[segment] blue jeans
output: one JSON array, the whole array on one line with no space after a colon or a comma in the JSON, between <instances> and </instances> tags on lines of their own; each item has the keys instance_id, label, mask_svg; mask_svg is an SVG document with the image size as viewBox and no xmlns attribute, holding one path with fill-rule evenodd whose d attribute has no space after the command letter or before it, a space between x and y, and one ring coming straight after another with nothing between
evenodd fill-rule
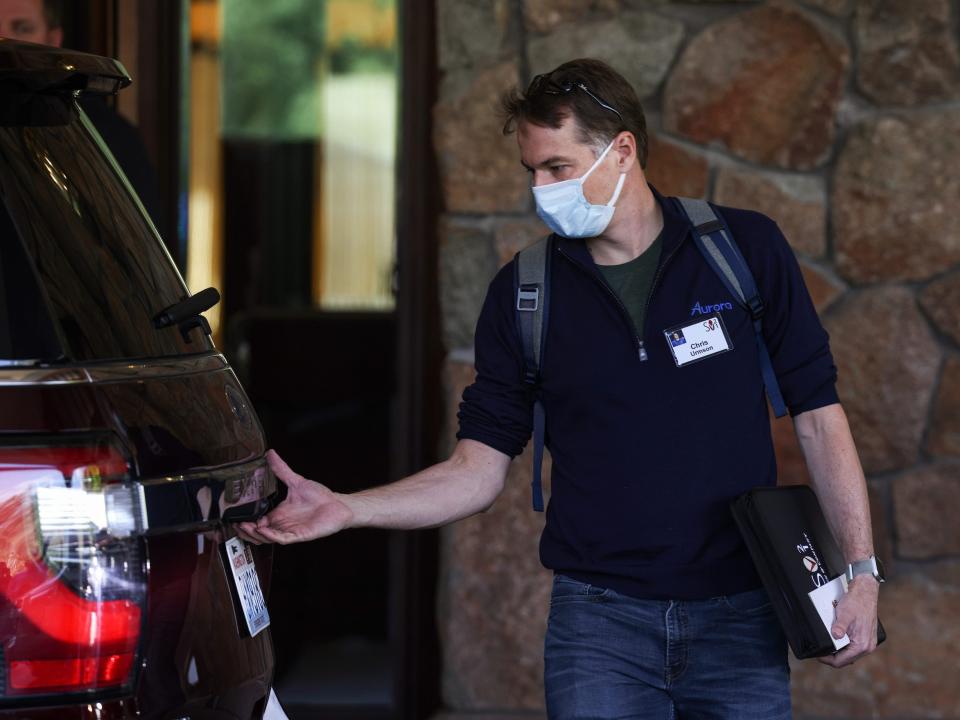
<instances>
[{"instance_id":1,"label":"blue jeans","mask_svg":"<svg viewBox=\"0 0 960 720\"><path fill-rule=\"evenodd\" d=\"M552 720L635 718L664 720L683 719L789 720L791 716L789 673L785 639L764 589L699 601L638 600L609 590L555 575L545 647L545 688L548 717Z\"/></svg>"}]
</instances>

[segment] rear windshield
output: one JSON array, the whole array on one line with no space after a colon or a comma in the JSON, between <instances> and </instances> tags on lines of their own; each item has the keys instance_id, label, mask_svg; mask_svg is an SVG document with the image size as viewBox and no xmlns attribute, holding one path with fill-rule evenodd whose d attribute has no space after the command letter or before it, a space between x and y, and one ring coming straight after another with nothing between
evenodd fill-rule
<instances>
[{"instance_id":1,"label":"rear windshield","mask_svg":"<svg viewBox=\"0 0 960 720\"><path fill-rule=\"evenodd\" d=\"M185 342L176 327L157 330L152 323L157 313L188 295L185 286L148 221L76 104L67 98L44 96L12 98L4 93L0 100L7 108L17 107L17 113L0 112L0 349L0 359L19 359L42 351L42 361L91 361L160 357L208 351L212 347L206 335L196 329L189 333L190 343ZM46 314L48 323L26 321Z\"/></svg>"}]
</instances>

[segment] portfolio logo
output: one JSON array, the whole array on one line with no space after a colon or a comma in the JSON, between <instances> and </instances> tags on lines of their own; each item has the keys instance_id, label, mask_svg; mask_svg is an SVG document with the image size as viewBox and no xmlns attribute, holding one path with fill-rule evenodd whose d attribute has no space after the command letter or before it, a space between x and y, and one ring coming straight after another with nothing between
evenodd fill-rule
<instances>
[{"instance_id":1,"label":"portfolio logo","mask_svg":"<svg viewBox=\"0 0 960 720\"><path fill-rule=\"evenodd\" d=\"M796 551L802 556L801 561L805 569L809 574L814 588L818 588L827 583L829 579L823 570L821 561L807 533L803 532L803 542L796 544Z\"/></svg>"}]
</instances>

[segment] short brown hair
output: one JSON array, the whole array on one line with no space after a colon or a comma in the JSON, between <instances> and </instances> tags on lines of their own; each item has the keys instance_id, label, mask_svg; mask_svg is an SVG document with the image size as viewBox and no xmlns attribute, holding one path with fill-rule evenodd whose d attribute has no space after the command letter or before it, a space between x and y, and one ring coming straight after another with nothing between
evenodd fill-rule
<instances>
[{"instance_id":1,"label":"short brown hair","mask_svg":"<svg viewBox=\"0 0 960 720\"><path fill-rule=\"evenodd\" d=\"M43 0L43 10L46 23L50 30L62 27L63 19L63 0Z\"/></svg>"},{"instance_id":2,"label":"short brown hair","mask_svg":"<svg viewBox=\"0 0 960 720\"><path fill-rule=\"evenodd\" d=\"M598 151L610 143L619 132L628 131L634 135L641 167L647 167L648 141L644 112L635 91L626 79L607 64L599 60L585 58L570 61L545 74L535 77L525 92L521 93L515 88L504 94L501 103L504 118L503 133L509 134L515 131L519 122L529 122L540 126L558 128L568 117L573 116L583 142L595 145Z\"/></svg>"}]
</instances>

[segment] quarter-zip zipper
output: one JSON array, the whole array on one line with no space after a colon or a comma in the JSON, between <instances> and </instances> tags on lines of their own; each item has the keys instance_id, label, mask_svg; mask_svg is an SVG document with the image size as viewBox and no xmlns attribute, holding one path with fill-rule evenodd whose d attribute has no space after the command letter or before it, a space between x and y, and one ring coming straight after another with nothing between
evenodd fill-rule
<instances>
[{"instance_id":1,"label":"quarter-zip zipper","mask_svg":"<svg viewBox=\"0 0 960 720\"><path fill-rule=\"evenodd\" d=\"M639 351L641 363L649 359L644 345L645 329L648 319L648 312L653 293L665 267L680 248L686 238L684 237L670 252L667 256L662 258L654 275L647 297L644 307L644 328L641 329L642 337L639 338Z\"/></svg>"},{"instance_id":2,"label":"quarter-zip zipper","mask_svg":"<svg viewBox=\"0 0 960 720\"><path fill-rule=\"evenodd\" d=\"M640 362L646 362L648 357L643 338L637 331L625 305L617 294L596 273L592 273L579 262L566 253L563 248L558 248L560 254L601 286L613 299L620 310L622 318L626 322L634 341L638 356ZM647 321L647 313L654 289L665 267L676 253L683 241L678 244L659 264L650 287L644 308L644 326Z\"/></svg>"},{"instance_id":3,"label":"quarter-zip zipper","mask_svg":"<svg viewBox=\"0 0 960 720\"><path fill-rule=\"evenodd\" d=\"M617 294L597 275L591 272L580 263L570 256L560 247L559 252L578 268L590 277L596 282L609 294L620 309L622 318L626 323L634 340L640 361L643 362L647 360L647 355L643 346L643 342L637 333L628 311L624 304Z\"/></svg>"}]
</instances>

